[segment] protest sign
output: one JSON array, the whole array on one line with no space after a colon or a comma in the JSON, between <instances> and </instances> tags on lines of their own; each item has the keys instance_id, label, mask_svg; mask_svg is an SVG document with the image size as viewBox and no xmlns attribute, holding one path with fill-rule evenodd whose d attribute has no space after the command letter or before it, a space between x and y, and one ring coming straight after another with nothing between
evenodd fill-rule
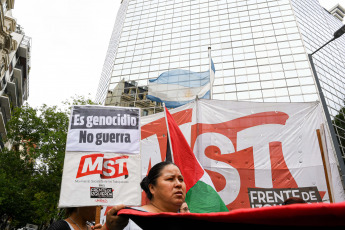
<instances>
[{"instance_id":1,"label":"protest sign","mask_svg":"<svg viewBox=\"0 0 345 230\"><path fill-rule=\"evenodd\" d=\"M89 106L74 106L72 110L71 118L66 148L66 151L89 151L112 152L135 154L139 154L140 148L140 112L138 108L134 108Z\"/></svg>"},{"instance_id":2,"label":"protest sign","mask_svg":"<svg viewBox=\"0 0 345 230\"><path fill-rule=\"evenodd\" d=\"M100 106L74 106L72 110L67 138L66 151L60 196L59 207L97 206L102 205L114 205L118 204L135 205L140 205L141 201L141 190L140 186L141 176L140 133L140 109L136 108L110 107Z\"/></svg>"}]
</instances>

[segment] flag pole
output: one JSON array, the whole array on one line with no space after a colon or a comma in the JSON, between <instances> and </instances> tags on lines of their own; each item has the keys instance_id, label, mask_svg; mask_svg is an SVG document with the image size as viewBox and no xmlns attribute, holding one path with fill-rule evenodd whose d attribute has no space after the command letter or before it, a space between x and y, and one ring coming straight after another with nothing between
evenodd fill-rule
<instances>
[{"instance_id":1,"label":"flag pole","mask_svg":"<svg viewBox=\"0 0 345 230\"><path fill-rule=\"evenodd\" d=\"M165 103L163 103L164 111L164 116L166 124L167 130L167 140L169 143L170 150L171 156L172 163L173 161L174 163L173 158L173 150L171 144L171 140L169 128L167 117Z\"/></svg>"},{"instance_id":2,"label":"flag pole","mask_svg":"<svg viewBox=\"0 0 345 230\"><path fill-rule=\"evenodd\" d=\"M198 115L199 111L199 100L197 100L195 106L195 113L196 129L196 140L199 135L199 113ZM196 146L196 154L200 153L199 152L199 145L196 141L195 143L194 149ZM192 143L192 134L191 136L190 143ZM193 112L194 114L194 111ZM192 115L193 117L193 114ZM195 155L195 152L194 153Z\"/></svg>"},{"instance_id":3,"label":"flag pole","mask_svg":"<svg viewBox=\"0 0 345 230\"><path fill-rule=\"evenodd\" d=\"M212 69L212 64L211 51L211 47L208 47L209 64L210 82L210 99L214 98L213 97L213 88L212 90L213 86L213 80L211 80L212 72L211 73Z\"/></svg>"},{"instance_id":4,"label":"flag pole","mask_svg":"<svg viewBox=\"0 0 345 230\"><path fill-rule=\"evenodd\" d=\"M99 224L100 222L101 208L102 210L101 206L96 206L96 213L95 220L95 224Z\"/></svg>"}]
</instances>

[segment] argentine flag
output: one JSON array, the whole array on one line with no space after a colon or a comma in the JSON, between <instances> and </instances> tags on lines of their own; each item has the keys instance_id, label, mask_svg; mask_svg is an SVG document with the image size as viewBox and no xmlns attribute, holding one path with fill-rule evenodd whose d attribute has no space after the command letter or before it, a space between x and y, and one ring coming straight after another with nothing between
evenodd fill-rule
<instances>
[{"instance_id":1,"label":"argentine flag","mask_svg":"<svg viewBox=\"0 0 345 230\"><path fill-rule=\"evenodd\" d=\"M210 91L214 80L215 72L215 68L213 62L211 58L211 70L203 72L194 72L187 70L177 69L168 71L161 74L158 78L149 80L147 100L148 99L166 104L164 105L169 108L175 108L179 106L183 105L191 101L195 100L196 96L199 98L207 99L211 99L210 95Z\"/></svg>"}]
</instances>

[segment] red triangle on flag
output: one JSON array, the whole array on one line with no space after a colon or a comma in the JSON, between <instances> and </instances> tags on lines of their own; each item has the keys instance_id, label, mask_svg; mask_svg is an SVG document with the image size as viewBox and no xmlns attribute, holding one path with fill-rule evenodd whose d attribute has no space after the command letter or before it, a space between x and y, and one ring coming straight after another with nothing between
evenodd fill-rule
<instances>
[{"instance_id":1,"label":"red triangle on flag","mask_svg":"<svg viewBox=\"0 0 345 230\"><path fill-rule=\"evenodd\" d=\"M193 186L197 183L204 173L203 169L196 158L193 152L184 136L174 119L165 107L166 113L166 117L168 125L169 130L169 134L168 134L170 138L173 157L173 161L180 169L185 181L186 185L186 193Z\"/></svg>"}]
</instances>

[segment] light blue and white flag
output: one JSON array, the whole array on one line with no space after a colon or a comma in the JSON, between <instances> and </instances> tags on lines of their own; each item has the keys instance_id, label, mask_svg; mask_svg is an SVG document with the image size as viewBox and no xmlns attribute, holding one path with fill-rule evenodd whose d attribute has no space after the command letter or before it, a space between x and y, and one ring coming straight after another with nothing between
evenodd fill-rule
<instances>
[{"instance_id":1,"label":"light blue and white flag","mask_svg":"<svg viewBox=\"0 0 345 230\"><path fill-rule=\"evenodd\" d=\"M210 91L214 80L215 72L215 68L213 62L211 58L211 69L207 71L203 72L194 72L187 70L177 69L168 71L161 74L158 78L149 80L148 91L147 98L153 101L164 102L166 107L171 108L175 108L182 105L194 100L196 97L206 99L211 99L210 95Z\"/></svg>"}]
</instances>

